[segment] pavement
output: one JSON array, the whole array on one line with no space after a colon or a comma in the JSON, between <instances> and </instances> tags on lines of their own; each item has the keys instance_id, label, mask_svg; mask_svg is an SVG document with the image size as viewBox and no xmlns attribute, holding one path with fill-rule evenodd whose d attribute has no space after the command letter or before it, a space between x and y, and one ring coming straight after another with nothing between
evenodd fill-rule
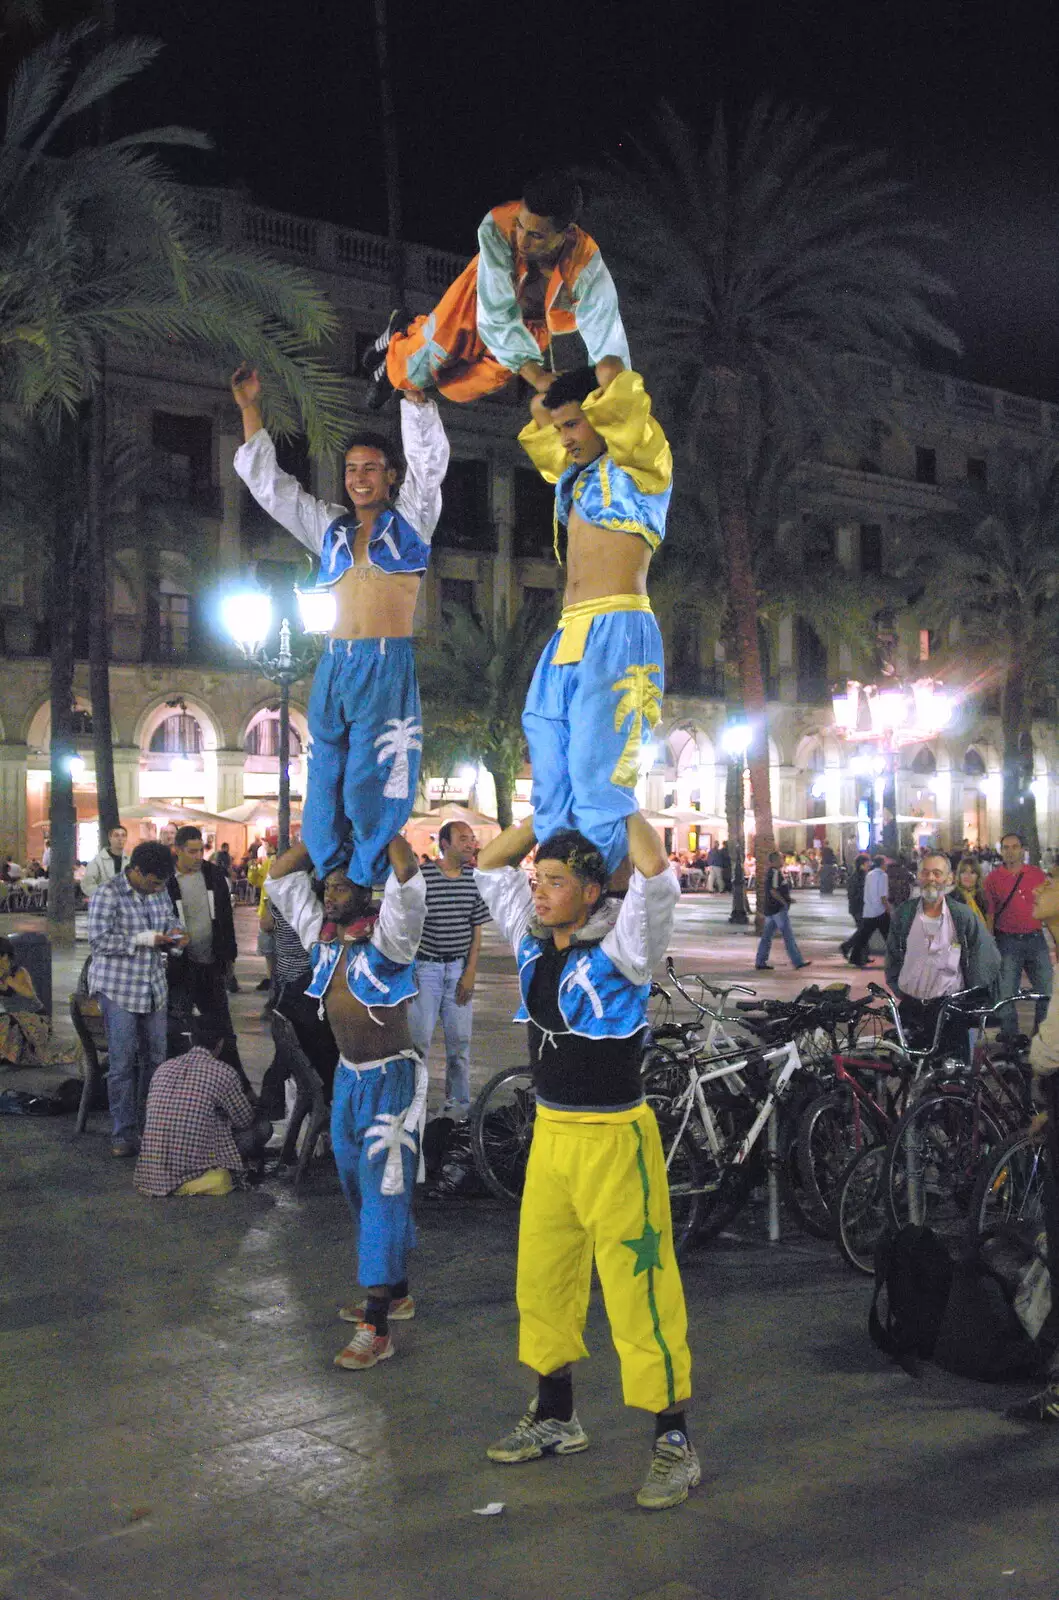
<instances>
[{"instance_id":1,"label":"pavement","mask_svg":"<svg viewBox=\"0 0 1059 1600\"><path fill-rule=\"evenodd\" d=\"M298 1196L285 1181L221 1200L147 1201L133 1193L129 1165L111 1160L101 1117L78 1139L69 1120L2 1118L0 1137L0 1598L10 1600L342 1600L370 1593L403 1600L807 1600L1055 1600L1059 1585L1052 1473L1059 1467L1059 1437L1006 1422L1003 1407L1024 1390L964 1382L928 1367L916 1382L880 1357L866 1336L869 1289L826 1244L804 1238L786 1221L780 1245L767 1245L760 1205L684 1266L697 1392L688 1416L705 1474L685 1507L652 1516L632 1499L647 1464L650 1420L621 1406L618 1368L597 1294L585 1337L594 1357L576 1370L578 1413L593 1442L586 1454L507 1468L488 1463L483 1448L522 1412L533 1382L516 1363L513 1279L517 1216L490 1201L422 1202L414 1273L417 1319L395 1327L396 1359L368 1373L344 1373L331 1364L348 1331L334 1315L351 1288L351 1228L330 1160L318 1161ZM475 1080L522 1058L512 961L487 931L476 1003ZM727 901L699 895L681 903L674 946L679 966L753 979L753 936L726 924ZM793 922L812 968L795 979L778 944L774 973L757 975L763 993L791 993L804 979L866 982L834 953L848 927L843 900L798 894ZM240 959L236 1021L249 1074L257 1082L271 1055L254 983L263 963ZM85 954L82 946L54 963L61 1039L63 1001ZM16 1071L0 1087L45 1086L49 1076ZM252 950L252 915L240 911L240 943ZM505 1505L498 1516L474 1515L490 1501Z\"/></svg>"}]
</instances>

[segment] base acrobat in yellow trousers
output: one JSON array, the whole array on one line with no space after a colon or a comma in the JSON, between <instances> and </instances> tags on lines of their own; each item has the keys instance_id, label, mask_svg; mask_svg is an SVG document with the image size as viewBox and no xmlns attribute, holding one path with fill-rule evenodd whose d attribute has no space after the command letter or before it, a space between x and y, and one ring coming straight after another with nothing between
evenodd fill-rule
<instances>
[{"instance_id":1,"label":"base acrobat in yellow trousers","mask_svg":"<svg viewBox=\"0 0 1059 1600\"><path fill-rule=\"evenodd\" d=\"M588 1354L583 1338L594 1257L621 1366L624 1404L658 1414L690 1397L690 1356L683 1289L674 1253L666 1168L653 1110L642 1104L628 1111L598 1114L561 1112L538 1107L521 1208L516 1292L520 1319L519 1359L538 1373L547 1374Z\"/></svg>"}]
</instances>

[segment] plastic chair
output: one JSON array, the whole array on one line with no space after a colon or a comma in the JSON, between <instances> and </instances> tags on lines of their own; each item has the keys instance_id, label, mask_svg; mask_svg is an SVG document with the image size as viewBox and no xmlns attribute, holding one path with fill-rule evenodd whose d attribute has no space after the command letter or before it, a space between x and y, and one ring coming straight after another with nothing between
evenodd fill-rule
<instances>
[{"instance_id":1,"label":"plastic chair","mask_svg":"<svg viewBox=\"0 0 1059 1600\"><path fill-rule=\"evenodd\" d=\"M76 1121L75 1130L78 1135L84 1132L90 1110L103 1086L106 1070L107 1045L104 1021L98 1001L79 992L70 996L69 1004L70 1016L84 1055L85 1075Z\"/></svg>"},{"instance_id":2,"label":"plastic chair","mask_svg":"<svg viewBox=\"0 0 1059 1600\"><path fill-rule=\"evenodd\" d=\"M297 1161L293 1187L298 1188L321 1136L329 1126L330 1112L322 1080L303 1050L288 1018L273 1010L271 1027L278 1061L285 1075L293 1078L296 1086L296 1101L288 1121L286 1133L278 1158L281 1165L289 1165ZM299 1153L298 1141L306 1116L310 1119Z\"/></svg>"}]
</instances>

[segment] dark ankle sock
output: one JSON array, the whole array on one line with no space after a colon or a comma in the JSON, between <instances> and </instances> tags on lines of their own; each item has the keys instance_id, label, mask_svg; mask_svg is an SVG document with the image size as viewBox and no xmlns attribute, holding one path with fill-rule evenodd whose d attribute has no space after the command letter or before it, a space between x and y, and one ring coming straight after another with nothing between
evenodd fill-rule
<instances>
[{"instance_id":1,"label":"dark ankle sock","mask_svg":"<svg viewBox=\"0 0 1059 1600\"><path fill-rule=\"evenodd\" d=\"M378 1337L385 1337L388 1333L388 1313L390 1302L390 1298L379 1299L368 1297L365 1308L365 1322L373 1326Z\"/></svg>"},{"instance_id":2,"label":"dark ankle sock","mask_svg":"<svg viewBox=\"0 0 1059 1600\"><path fill-rule=\"evenodd\" d=\"M408 1280L405 1278L392 1285L390 1295L391 1301L400 1299L406 1297L409 1291Z\"/></svg>"},{"instance_id":3,"label":"dark ankle sock","mask_svg":"<svg viewBox=\"0 0 1059 1600\"><path fill-rule=\"evenodd\" d=\"M566 1422L570 1420L573 1414L572 1373L539 1376L537 1403L537 1420L542 1421L552 1419Z\"/></svg>"},{"instance_id":4,"label":"dark ankle sock","mask_svg":"<svg viewBox=\"0 0 1059 1600\"><path fill-rule=\"evenodd\" d=\"M681 1432L687 1440L688 1436L684 1410L655 1414L655 1439L672 1430Z\"/></svg>"}]
</instances>

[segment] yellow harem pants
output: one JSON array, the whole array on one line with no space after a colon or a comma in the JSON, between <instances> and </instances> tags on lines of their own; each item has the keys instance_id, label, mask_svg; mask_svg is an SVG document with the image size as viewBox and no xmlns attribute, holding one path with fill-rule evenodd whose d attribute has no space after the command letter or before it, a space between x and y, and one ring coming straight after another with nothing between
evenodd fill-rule
<instances>
[{"instance_id":1,"label":"yellow harem pants","mask_svg":"<svg viewBox=\"0 0 1059 1600\"><path fill-rule=\"evenodd\" d=\"M607 1116L553 1111L538 1106L520 1216L516 1296L520 1316L519 1359L542 1376L589 1355L583 1340L594 1257L613 1339L620 1360L624 1403L656 1414L689 1398L691 1363L683 1289L674 1252L665 1162L655 1116L647 1105Z\"/></svg>"},{"instance_id":2,"label":"yellow harem pants","mask_svg":"<svg viewBox=\"0 0 1059 1600\"><path fill-rule=\"evenodd\" d=\"M417 316L405 331L392 336L386 356L387 377L397 390L436 388L448 400L459 403L471 402L503 387L516 376L493 357L479 335L477 325L477 279L478 259L476 255L429 314ZM528 321L524 324L544 354L550 345L550 333L544 322Z\"/></svg>"}]
</instances>

